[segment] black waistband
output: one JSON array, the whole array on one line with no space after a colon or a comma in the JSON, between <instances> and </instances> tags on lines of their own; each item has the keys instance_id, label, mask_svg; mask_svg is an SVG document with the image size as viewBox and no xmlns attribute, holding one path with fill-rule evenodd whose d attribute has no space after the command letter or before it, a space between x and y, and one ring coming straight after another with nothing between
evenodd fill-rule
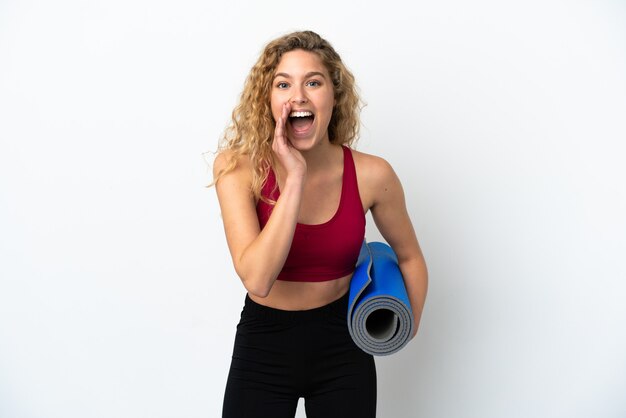
<instances>
[{"instance_id":1,"label":"black waistband","mask_svg":"<svg viewBox=\"0 0 626 418\"><path fill-rule=\"evenodd\" d=\"M283 310L274 308L260 304L254 301L246 294L244 312L252 314L259 317L268 318L279 320L292 321L306 320L310 319L323 318L329 315L340 316L347 315L348 301L348 291L342 297L326 305L308 310Z\"/></svg>"}]
</instances>

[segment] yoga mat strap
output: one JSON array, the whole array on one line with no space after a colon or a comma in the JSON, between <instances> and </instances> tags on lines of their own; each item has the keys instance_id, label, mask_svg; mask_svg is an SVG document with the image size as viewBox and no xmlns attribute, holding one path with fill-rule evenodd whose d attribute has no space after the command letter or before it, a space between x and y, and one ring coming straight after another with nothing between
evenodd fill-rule
<instances>
[{"instance_id":1,"label":"yoga mat strap","mask_svg":"<svg viewBox=\"0 0 626 418\"><path fill-rule=\"evenodd\" d=\"M410 340L415 327L412 311L403 278L398 265L397 257L390 245L380 242L374 242L368 243L364 241L350 285L348 313L348 326L350 334L357 346L367 353L380 356L393 354L403 348Z\"/></svg>"}]
</instances>

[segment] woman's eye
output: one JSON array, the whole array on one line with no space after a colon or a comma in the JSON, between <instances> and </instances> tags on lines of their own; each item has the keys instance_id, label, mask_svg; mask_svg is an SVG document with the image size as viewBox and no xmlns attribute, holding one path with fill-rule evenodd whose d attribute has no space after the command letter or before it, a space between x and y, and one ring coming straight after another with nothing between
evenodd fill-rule
<instances>
[{"instance_id":1,"label":"woman's eye","mask_svg":"<svg viewBox=\"0 0 626 418\"><path fill-rule=\"evenodd\" d=\"M322 84L318 81L310 81L306 84L312 87L317 87L321 85Z\"/></svg>"},{"instance_id":2,"label":"woman's eye","mask_svg":"<svg viewBox=\"0 0 626 418\"><path fill-rule=\"evenodd\" d=\"M277 83L276 87L280 89L283 89L288 87L288 84L285 82L281 82Z\"/></svg>"}]
</instances>

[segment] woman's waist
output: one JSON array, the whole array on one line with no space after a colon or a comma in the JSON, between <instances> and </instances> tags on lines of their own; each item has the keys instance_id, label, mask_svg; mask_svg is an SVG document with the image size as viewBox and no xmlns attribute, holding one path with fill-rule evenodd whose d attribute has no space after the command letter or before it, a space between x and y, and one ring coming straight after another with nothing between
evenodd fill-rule
<instances>
[{"instance_id":1,"label":"woman's waist","mask_svg":"<svg viewBox=\"0 0 626 418\"><path fill-rule=\"evenodd\" d=\"M350 281L352 274L337 279L319 282L303 282L276 280L268 296L264 298L257 297L253 295L249 295L250 299L259 304L276 309L291 311L296 311L314 309L327 305L339 299L348 292Z\"/></svg>"}]
</instances>

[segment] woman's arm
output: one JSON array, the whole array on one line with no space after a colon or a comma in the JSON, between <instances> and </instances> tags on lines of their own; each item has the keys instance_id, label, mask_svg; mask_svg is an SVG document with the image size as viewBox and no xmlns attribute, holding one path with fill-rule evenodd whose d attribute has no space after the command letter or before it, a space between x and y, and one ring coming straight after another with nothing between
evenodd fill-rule
<instances>
[{"instance_id":1,"label":"woman's arm","mask_svg":"<svg viewBox=\"0 0 626 418\"><path fill-rule=\"evenodd\" d=\"M415 333L419 324L427 293L428 279L427 267L407 211L403 189L399 179L390 165L383 159L371 156L367 156L363 159L367 166L365 179L366 187L366 195L369 199L369 206L377 228L398 256L399 266L405 281L416 325Z\"/></svg>"},{"instance_id":2,"label":"woman's arm","mask_svg":"<svg viewBox=\"0 0 626 418\"><path fill-rule=\"evenodd\" d=\"M256 202L251 190L251 162L247 156L241 156L235 169L219 178L216 184L216 189L221 210L225 232L234 267L248 292L259 297L267 297L287 257L296 227L306 172L306 165L301 155L289 145L284 135L284 122L290 110L289 106L285 106L282 117L278 120L273 145L274 151L287 173L285 183L271 215L265 226L261 231L256 212ZM227 151L218 155L214 164L214 176L224 168L229 158Z\"/></svg>"}]
</instances>

